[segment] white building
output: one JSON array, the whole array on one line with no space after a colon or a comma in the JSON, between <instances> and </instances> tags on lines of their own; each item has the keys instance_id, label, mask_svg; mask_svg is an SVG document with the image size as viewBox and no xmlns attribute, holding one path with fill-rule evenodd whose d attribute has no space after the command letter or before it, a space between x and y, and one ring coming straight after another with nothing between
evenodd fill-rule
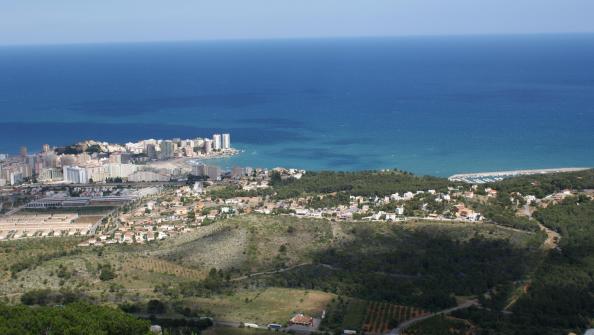
<instances>
[{"instance_id":1,"label":"white building","mask_svg":"<svg viewBox=\"0 0 594 335\"><path fill-rule=\"evenodd\" d=\"M209 139L205 139L204 142L204 152L205 154L209 154L212 151L213 147L213 141Z\"/></svg>"},{"instance_id":2,"label":"white building","mask_svg":"<svg viewBox=\"0 0 594 335\"><path fill-rule=\"evenodd\" d=\"M222 135L222 148L225 149L229 149L231 148L231 144L230 135L231 134L225 133L223 134Z\"/></svg>"},{"instance_id":3,"label":"white building","mask_svg":"<svg viewBox=\"0 0 594 335\"><path fill-rule=\"evenodd\" d=\"M51 181L62 180L63 178L63 171L60 170L55 168L45 168L40 171L38 179L41 181Z\"/></svg>"},{"instance_id":4,"label":"white building","mask_svg":"<svg viewBox=\"0 0 594 335\"><path fill-rule=\"evenodd\" d=\"M64 181L68 183L74 183L81 184L88 183L88 178L87 173L85 168L83 168L76 166L64 166L63 171Z\"/></svg>"},{"instance_id":5,"label":"white building","mask_svg":"<svg viewBox=\"0 0 594 335\"><path fill-rule=\"evenodd\" d=\"M9 173L9 177L10 185L14 185L19 184L23 181L23 173L19 171L14 171L16 172L11 172Z\"/></svg>"},{"instance_id":6,"label":"white building","mask_svg":"<svg viewBox=\"0 0 594 335\"><path fill-rule=\"evenodd\" d=\"M216 150L221 150L222 146L222 139L220 134L214 134L213 137L212 142L213 140L213 149Z\"/></svg>"},{"instance_id":7,"label":"white building","mask_svg":"<svg viewBox=\"0 0 594 335\"><path fill-rule=\"evenodd\" d=\"M137 171L137 166L133 164L124 164L114 163L110 163L103 166L108 177L109 178L125 178Z\"/></svg>"}]
</instances>

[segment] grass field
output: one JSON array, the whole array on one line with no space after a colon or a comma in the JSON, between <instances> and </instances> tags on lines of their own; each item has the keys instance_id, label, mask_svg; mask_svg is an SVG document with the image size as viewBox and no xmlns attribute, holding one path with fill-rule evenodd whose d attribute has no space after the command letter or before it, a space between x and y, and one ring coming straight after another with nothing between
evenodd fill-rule
<instances>
[{"instance_id":1,"label":"grass field","mask_svg":"<svg viewBox=\"0 0 594 335\"><path fill-rule=\"evenodd\" d=\"M191 298L187 300L188 303L197 305L202 309L211 311L217 320L222 320L248 322L260 324L277 323L284 324L296 313L301 312L318 318L336 295L324 292L281 288L267 288L258 290L241 290L229 296L219 296L212 298Z\"/></svg>"},{"instance_id":2,"label":"grass field","mask_svg":"<svg viewBox=\"0 0 594 335\"><path fill-rule=\"evenodd\" d=\"M164 244L162 248L153 254L158 257L187 267L208 269L213 268L228 270L233 269L240 273L246 273L270 270L289 266L305 262L312 261L310 255L312 251L322 249L328 246L332 238L332 230L329 222L321 220L303 220L285 216L277 216L251 215L232 218L207 227L190 238Z\"/></svg>"}]
</instances>

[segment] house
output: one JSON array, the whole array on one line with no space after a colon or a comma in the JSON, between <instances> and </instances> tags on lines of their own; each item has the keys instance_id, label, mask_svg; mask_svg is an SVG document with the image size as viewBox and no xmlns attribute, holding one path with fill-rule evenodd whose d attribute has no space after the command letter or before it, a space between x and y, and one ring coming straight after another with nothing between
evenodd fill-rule
<instances>
[{"instance_id":1,"label":"house","mask_svg":"<svg viewBox=\"0 0 594 335\"><path fill-rule=\"evenodd\" d=\"M457 209L456 216L459 217L465 217L463 218L469 217L474 215L474 211L472 209L466 208L464 204L462 203L459 204L454 207Z\"/></svg>"},{"instance_id":2,"label":"house","mask_svg":"<svg viewBox=\"0 0 594 335\"><path fill-rule=\"evenodd\" d=\"M485 188L485 191L488 197L496 197L497 195L497 190L490 188Z\"/></svg>"},{"instance_id":3,"label":"house","mask_svg":"<svg viewBox=\"0 0 594 335\"><path fill-rule=\"evenodd\" d=\"M307 316L301 313L294 315L289 321L289 325L299 325L306 326L310 327L313 326L313 318L309 316Z\"/></svg>"}]
</instances>

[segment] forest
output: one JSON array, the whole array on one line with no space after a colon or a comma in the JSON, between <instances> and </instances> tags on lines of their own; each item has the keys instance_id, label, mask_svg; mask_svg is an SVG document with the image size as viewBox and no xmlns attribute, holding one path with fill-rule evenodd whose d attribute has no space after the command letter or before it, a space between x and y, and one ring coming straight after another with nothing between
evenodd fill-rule
<instances>
[{"instance_id":1,"label":"forest","mask_svg":"<svg viewBox=\"0 0 594 335\"><path fill-rule=\"evenodd\" d=\"M524 195L534 195L538 198L542 198L546 196L565 189L575 189L579 190L590 189L594 189L594 169L584 170L584 171L565 173L542 174L538 175L521 176L502 180L491 184L486 184L487 187L492 187L501 192L507 193L518 192Z\"/></svg>"},{"instance_id":2,"label":"forest","mask_svg":"<svg viewBox=\"0 0 594 335\"><path fill-rule=\"evenodd\" d=\"M291 198L306 194L324 194L336 192L343 192L349 195L358 196L383 196L410 191L433 189L438 190L445 190L454 183L442 178L427 176L416 176L410 173L397 170L383 170L378 171L336 172L332 171L310 172L304 174L302 178L298 179L291 178L284 180L272 178L272 184L276 192L278 198Z\"/></svg>"},{"instance_id":3,"label":"forest","mask_svg":"<svg viewBox=\"0 0 594 335\"><path fill-rule=\"evenodd\" d=\"M45 334L51 335L56 334L86 334L117 335L121 334L134 335L144 335L148 333L150 322L138 319L117 309L84 303L72 303L72 304L53 306L41 306L31 307L23 305L9 306L0 304L0 334L10 335Z\"/></svg>"},{"instance_id":4,"label":"forest","mask_svg":"<svg viewBox=\"0 0 594 335\"><path fill-rule=\"evenodd\" d=\"M561 237L558 249L551 251L546 257L534 275L525 295L523 295L511 309L511 316L485 309L475 309L465 312L457 312L458 316L468 319L480 325L484 334L542 334L546 335L565 334L572 332L580 333L591 325L594 314L594 201L584 196L568 198L559 204L538 210L534 216L544 225L560 233Z\"/></svg>"},{"instance_id":5,"label":"forest","mask_svg":"<svg viewBox=\"0 0 594 335\"><path fill-rule=\"evenodd\" d=\"M352 241L313 254L316 265L285 272L269 279L267 285L320 290L367 300L382 301L420 307L429 310L437 310L455 305L454 295L462 296L482 294L496 287L520 279L536 256L531 250L532 242L525 240L525 247L517 247L502 239L491 238L470 232L462 233L461 239L431 230L422 230L404 231L398 228L389 233L379 233L371 227L360 226L354 229L356 238Z\"/></svg>"}]
</instances>

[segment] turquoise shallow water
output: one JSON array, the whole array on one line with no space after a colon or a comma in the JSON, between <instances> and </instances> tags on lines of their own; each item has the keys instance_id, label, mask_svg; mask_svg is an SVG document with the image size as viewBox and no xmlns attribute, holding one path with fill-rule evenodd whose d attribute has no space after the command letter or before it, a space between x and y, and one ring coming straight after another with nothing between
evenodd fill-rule
<instances>
[{"instance_id":1,"label":"turquoise shallow water","mask_svg":"<svg viewBox=\"0 0 594 335\"><path fill-rule=\"evenodd\" d=\"M461 172L572 166L594 166L594 35L446 37L268 41L251 41L12 47L0 47L0 152L17 152L20 144L39 149L42 143L65 144L89 137L119 142L148 138L204 136L220 131L231 131L233 145L245 151L242 155L218 161L223 166L244 165L269 167L282 166L316 169L356 170L361 169L399 168L423 174L446 175Z\"/></svg>"}]
</instances>

